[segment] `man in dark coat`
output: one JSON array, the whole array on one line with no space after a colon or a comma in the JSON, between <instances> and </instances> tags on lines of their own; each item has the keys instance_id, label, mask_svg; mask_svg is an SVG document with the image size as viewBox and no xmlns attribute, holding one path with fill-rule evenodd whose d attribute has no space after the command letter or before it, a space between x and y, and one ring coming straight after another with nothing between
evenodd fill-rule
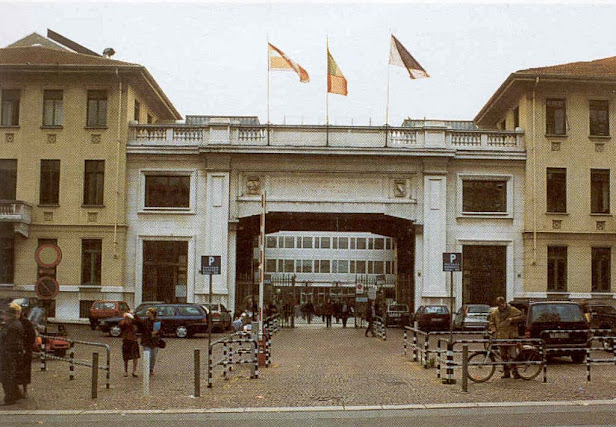
<instances>
[{"instance_id":1,"label":"man in dark coat","mask_svg":"<svg viewBox=\"0 0 616 427\"><path fill-rule=\"evenodd\" d=\"M23 388L23 397L27 398L27 388L31 381L31 376L32 354L36 338L36 334L34 326L28 318L28 312L20 307L19 305L15 304L15 308L21 309L21 312L19 316L19 320L23 329L23 356L21 369L18 378L18 384L21 384Z\"/></svg>"},{"instance_id":2,"label":"man in dark coat","mask_svg":"<svg viewBox=\"0 0 616 427\"><path fill-rule=\"evenodd\" d=\"M13 307L7 307L2 315L5 324L0 331L0 370L1 380L4 392L4 401L2 405L9 405L13 404L19 399L23 397L18 388L18 380L17 375L21 368L23 353L23 328L17 317L18 315L17 310Z\"/></svg>"}]
</instances>

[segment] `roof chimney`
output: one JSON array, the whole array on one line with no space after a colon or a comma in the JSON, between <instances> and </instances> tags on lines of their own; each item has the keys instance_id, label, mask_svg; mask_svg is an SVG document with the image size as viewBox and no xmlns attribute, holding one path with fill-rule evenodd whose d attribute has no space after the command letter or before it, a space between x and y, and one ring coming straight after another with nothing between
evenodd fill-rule
<instances>
[{"instance_id":1,"label":"roof chimney","mask_svg":"<svg viewBox=\"0 0 616 427\"><path fill-rule=\"evenodd\" d=\"M104 48L103 55L105 58L109 58L115 54L116 53L114 49L110 47L109 47L105 49Z\"/></svg>"}]
</instances>

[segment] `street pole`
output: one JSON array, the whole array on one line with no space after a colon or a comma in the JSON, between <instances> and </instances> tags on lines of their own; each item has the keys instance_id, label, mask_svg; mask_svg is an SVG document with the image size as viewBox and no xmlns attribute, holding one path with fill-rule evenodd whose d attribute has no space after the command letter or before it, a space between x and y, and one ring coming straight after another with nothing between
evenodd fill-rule
<instances>
[{"instance_id":1,"label":"street pole","mask_svg":"<svg viewBox=\"0 0 616 427\"><path fill-rule=\"evenodd\" d=\"M453 271L450 271L450 337L449 339L451 343L453 339L453 317L454 307L453 282Z\"/></svg>"},{"instance_id":2,"label":"street pole","mask_svg":"<svg viewBox=\"0 0 616 427\"><path fill-rule=\"evenodd\" d=\"M291 327L295 329L295 313L296 295L296 291L295 287L296 281L296 277L295 273L292 277L292 292L293 298L292 296L291 315Z\"/></svg>"},{"instance_id":3,"label":"street pole","mask_svg":"<svg viewBox=\"0 0 616 427\"><path fill-rule=\"evenodd\" d=\"M208 350L211 346L211 342L212 324L212 293L213 289L212 282L212 274L209 274L209 312L207 316L208 318Z\"/></svg>"}]
</instances>

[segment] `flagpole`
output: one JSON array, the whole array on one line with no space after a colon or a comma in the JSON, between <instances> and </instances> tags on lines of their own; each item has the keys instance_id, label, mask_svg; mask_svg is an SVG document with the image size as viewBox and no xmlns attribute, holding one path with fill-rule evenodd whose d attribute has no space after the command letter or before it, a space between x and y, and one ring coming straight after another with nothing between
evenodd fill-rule
<instances>
[{"instance_id":1,"label":"flagpole","mask_svg":"<svg viewBox=\"0 0 616 427\"><path fill-rule=\"evenodd\" d=\"M387 86L386 107L386 115L385 120L386 118L385 129L385 147L387 147L388 143L388 134L389 114L390 92L390 66L388 63L387 70Z\"/></svg>"},{"instance_id":2,"label":"flagpole","mask_svg":"<svg viewBox=\"0 0 616 427\"><path fill-rule=\"evenodd\" d=\"M267 124L266 128L267 136L267 144L269 147L270 141L270 54L269 39L269 35L267 35Z\"/></svg>"},{"instance_id":3,"label":"flagpole","mask_svg":"<svg viewBox=\"0 0 616 427\"><path fill-rule=\"evenodd\" d=\"M326 135L326 146L328 146L329 140L328 141L329 135L329 93L328 83L329 81L329 53L328 36L326 36L326 80Z\"/></svg>"}]
</instances>

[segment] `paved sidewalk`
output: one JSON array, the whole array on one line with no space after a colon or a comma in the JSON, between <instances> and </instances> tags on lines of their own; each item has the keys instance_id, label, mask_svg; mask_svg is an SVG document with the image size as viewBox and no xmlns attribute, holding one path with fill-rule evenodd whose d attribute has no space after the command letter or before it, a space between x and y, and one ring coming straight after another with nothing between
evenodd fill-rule
<instances>
[{"instance_id":1,"label":"paved sidewalk","mask_svg":"<svg viewBox=\"0 0 616 427\"><path fill-rule=\"evenodd\" d=\"M227 382L222 379L221 368L216 369L213 389L207 389L206 354L207 339L202 337L191 339L167 339L167 349L160 350L155 375L152 379L151 397L143 397L141 379L122 377L121 340L104 336L99 331L93 332L84 327L71 327L70 333L74 338L107 343L112 346L112 381L110 391L104 388L104 372L99 375L98 399L90 399L90 369L76 366L76 380L68 381L68 363L53 361L48 364L48 371L40 373L38 359L33 365L33 382L30 397L9 408L17 410L52 409L62 410L123 409L236 408L259 407L322 407L333 406L340 407L401 405L410 404L446 404L480 402L613 399L616 395L616 366L610 365L592 367L593 381L587 384L585 366L572 364L564 360L548 367L548 384L543 384L539 378L531 381L493 379L483 384L469 384L469 393L462 392L460 385L443 385L436 379L436 369L424 369L402 354L402 330L388 329L388 341L364 337L364 329L334 327L327 329L319 324L293 329L283 329L273 337L273 363L270 368L260 368L260 379L250 380L247 366L241 366ZM193 348L202 348L201 398L193 398ZM81 350L76 357L90 359L92 350Z\"/></svg>"}]
</instances>

